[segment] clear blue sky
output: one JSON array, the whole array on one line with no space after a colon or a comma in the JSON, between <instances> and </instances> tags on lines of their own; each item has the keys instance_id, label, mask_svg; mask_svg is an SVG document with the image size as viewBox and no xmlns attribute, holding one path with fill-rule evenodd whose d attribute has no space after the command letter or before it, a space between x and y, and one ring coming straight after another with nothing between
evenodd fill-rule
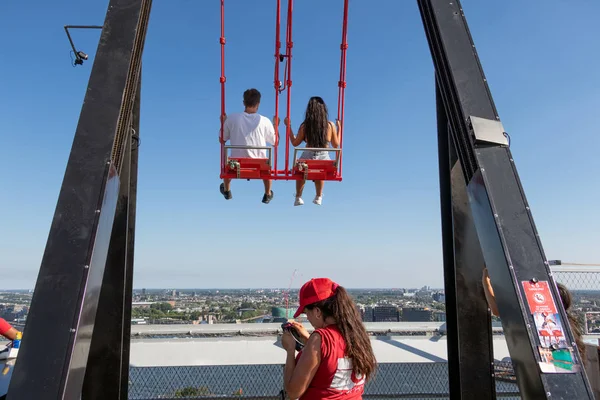
<instances>
[{"instance_id":1,"label":"clear blue sky","mask_svg":"<svg viewBox=\"0 0 600 400\"><path fill-rule=\"evenodd\" d=\"M351 1L347 79L347 110L344 149L344 182L326 184L323 206L293 207L294 182L275 182L275 199L267 206L261 203L261 182L234 181L234 200L226 202L218 192L219 152L219 1L155 0L143 59L143 88L135 287L286 287L294 268L301 274L294 284L315 276L329 276L348 287L442 286L441 245L433 65L415 0ZM600 262L599 170L600 57L598 52L600 3L595 0L490 2L463 0L463 6L502 121L512 137L512 151L548 257L581 262ZM2 152L0 159L0 288L30 288L34 287L97 45L99 31L74 31L75 44L91 56L85 65L72 69L63 24L102 24L108 1L6 2L0 15L0 129ZM301 0L295 6L292 122L297 129L309 96L322 95L335 116L343 1ZM227 112L240 111L242 90L254 86L263 92L262 114L273 116L273 64L275 1L227 0ZM308 187L305 197L310 201L314 188Z\"/></svg>"}]
</instances>

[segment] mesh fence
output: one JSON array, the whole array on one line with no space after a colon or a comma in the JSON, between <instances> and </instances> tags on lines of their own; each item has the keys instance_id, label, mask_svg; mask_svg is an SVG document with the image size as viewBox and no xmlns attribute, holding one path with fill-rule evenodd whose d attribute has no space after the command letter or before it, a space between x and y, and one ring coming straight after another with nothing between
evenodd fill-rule
<instances>
[{"instance_id":1,"label":"mesh fence","mask_svg":"<svg viewBox=\"0 0 600 400\"><path fill-rule=\"evenodd\" d=\"M281 399L283 375L283 365L272 365L234 365L212 366L160 367L130 367L129 400L174 399L186 398L191 399ZM448 399L448 374L447 363L383 363L378 366L377 374L365 387L364 399L387 399L394 398L419 399ZM512 375L512 368L507 365L497 364L496 383L498 398L518 399L518 389Z\"/></svg>"},{"instance_id":2,"label":"mesh fence","mask_svg":"<svg viewBox=\"0 0 600 400\"><path fill-rule=\"evenodd\" d=\"M571 311L579 317L584 329L585 333L591 335L600 335L600 269L596 268L593 269L561 267L553 269L553 275L557 283L561 283L572 293L573 301Z\"/></svg>"}]
</instances>

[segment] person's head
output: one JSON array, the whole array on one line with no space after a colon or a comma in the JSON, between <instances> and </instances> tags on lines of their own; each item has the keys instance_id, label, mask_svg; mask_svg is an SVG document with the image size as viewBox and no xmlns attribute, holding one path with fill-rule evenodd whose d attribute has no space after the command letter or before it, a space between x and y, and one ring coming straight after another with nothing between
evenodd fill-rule
<instances>
[{"instance_id":1,"label":"person's head","mask_svg":"<svg viewBox=\"0 0 600 400\"><path fill-rule=\"evenodd\" d=\"M252 88L245 91L243 95L243 103L245 107L245 111L250 112L256 112L259 107L261 99L261 93L256 89Z\"/></svg>"},{"instance_id":2,"label":"person's head","mask_svg":"<svg viewBox=\"0 0 600 400\"><path fill-rule=\"evenodd\" d=\"M306 142L308 147L324 148L326 144L326 136L328 131L329 125L328 109L324 101L321 97L316 96L310 98L305 113L305 118L303 123Z\"/></svg>"},{"instance_id":3,"label":"person's head","mask_svg":"<svg viewBox=\"0 0 600 400\"><path fill-rule=\"evenodd\" d=\"M299 294L299 307L294 315L295 319L302 313L306 314L309 321L316 329L322 328L328 325L335 324L343 336L346 346L346 353L353 363L353 372L357 375L361 375L368 379L374 372L376 362L368 335L365 329L355 303L349 295L345 288L327 278L314 278L303 285Z\"/></svg>"},{"instance_id":4,"label":"person's head","mask_svg":"<svg viewBox=\"0 0 600 400\"><path fill-rule=\"evenodd\" d=\"M571 308L573 300L570 292L562 283L557 283L557 286L559 293L560 298L568 318L572 333L573 333L576 344L579 349L581 357L585 364L585 344L582 337L583 333L583 330L581 322L572 312Z\"/></svg>"},{"instance_id":5,"label":"person's head","mask_svg":"<svg viewBox=\"0 0 600 400\"><path fill-rule=\"evenodd\" d=\"M563 306L566 311L569 311L571 307L572 303L572 298L571 294L566 287L562 284L561 283L557 283L557 285Z\"/></svg>"}]
</instances>

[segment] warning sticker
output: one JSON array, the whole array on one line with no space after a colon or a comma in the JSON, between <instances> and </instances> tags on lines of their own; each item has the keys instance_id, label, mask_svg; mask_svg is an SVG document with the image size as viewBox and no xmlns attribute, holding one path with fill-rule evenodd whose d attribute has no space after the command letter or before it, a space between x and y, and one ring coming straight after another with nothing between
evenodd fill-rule
<instances>
[{"instance_id":1,"label":"warning sticker","mask_svg":"<svg viewBox=\"0 0 600 400\"><path fill-rule=\"evenodd\" d=\"M541 313L550 314L555 314L558 312L547 281L540 281L536 282L524 281L522 283L524 287L526 296L531 314Z\"/></svg>"}]
</instances>

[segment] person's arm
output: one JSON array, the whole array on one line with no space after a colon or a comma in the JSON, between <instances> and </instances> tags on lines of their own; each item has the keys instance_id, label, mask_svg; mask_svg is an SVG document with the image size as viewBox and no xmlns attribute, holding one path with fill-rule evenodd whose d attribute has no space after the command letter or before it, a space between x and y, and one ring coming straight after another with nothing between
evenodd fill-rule
<instances>
[{"instance_id":1,"label":"person's arm","mask_svg":"<svg viewBox=\"0 0 600 400\"><path fill-rule=\"evenodd\" d=\"M284 373L284 387L290 399L297 399L301 397L307 389L321 363L321 337L318 333L312 334L302 352L297 364L295 358L295 351L293 347L286 348L287 353L286 362Z\"/></svg>"},{"instance_id":2,"label":"person's arm","mask_svg":"<svg viewBox=\"0 0 600 400\"><path fill-rule=\"evenodd\" d=\"M227 116L225 115L221 117L221 118L223 122L223 138L219 137L219 141L224 144L229 140L230 136L230 124L228 123Z\"/></svg>"},{"instance_id":3,"label":"person's arm","mask_svg":"<svg viewBox=\"0 0 600 400\"><path fill-rule=\"evenodd\" d=\"M337 120L338 126L337 130L336 127L333 123L329 123L330 135L331 141L330 139L333 148L339 148L340 144L339 130L339 126L340 122L338 121Z\"/></svg>"},{"instance_id":4,"label":"person's arm","mask_svg":"<svg viewBox=\"0 0 600 400\"><path fill-rule=\"evenodd\" d=\"M4 319L0 318L0 335L1 335L10 340L14 340L18 337L17 336L18 331L14 328L6 321Z\"/></svg>"},{"instance_id":5,"label":"person's arm","mask_svg":"<svg viewBox=\"0 0 600 400\"><path fill-rule=\"evenodd\" d=\"M489 276L487 268L484 268L483 273L482 281L485 295L488 305L491 311L492 315L499 316L499 312L497 306L493 289L491 284L491 280Z\"/></svg>"},{"instance_id":6,"label":"person's arm","mask_svg":"<svg viewBox=\"0 0 600 400\"><path fill-rule=\"evenodd\" d=\"M304 139L304 124L299 127L298 135L294 137L294 134L292 130L290 122L289 122L286 117L285 123L286 121L286 126L290 125L290 141L293 146L296 147L301 144Z\"/></svg>"},{"instance_id":7,"label":"person's arm","mask_svg":"<svg viewBox=\"0 0 600 400\"><path fill-rule=\"evenodd\" d=\"M271 121L267 118L265 118L266 123L267 127L268 136L266 138L266 142L274 146L278 145L278 135L276 134L273 122Z\"/></svg>"}]
</instances>

